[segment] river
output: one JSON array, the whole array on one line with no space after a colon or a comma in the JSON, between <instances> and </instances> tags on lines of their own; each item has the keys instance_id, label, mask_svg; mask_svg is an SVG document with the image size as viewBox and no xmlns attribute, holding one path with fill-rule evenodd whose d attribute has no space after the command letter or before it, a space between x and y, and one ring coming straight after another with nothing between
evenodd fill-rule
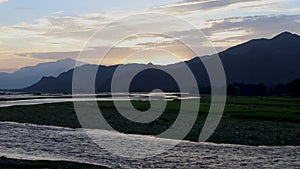
<instances>
[{"instance_id":1,"label":"river","mask_svg":"<svg viewBox=\"0 0 300 169\"><path fill-rule=\"evenodd\" d=\"M126 101L131 100L144 101L148 101L150 96L151 100L159 100L163 99L167 101L170 101L176 99L186 100L199 99L200 97L199 96L195 96L187 93L157 93L147 94L137 93L133 94L123 93L114 93L114 98L112 98L110 94L106 94L86 95L87 94L79 95L73 95L73 97L70 95L48 95L36 96L28 94L18 94L4 95L0 95L0 108L3 107L19 106L30 105L37 105L51 103L57 103L70 102L77 101L75 102L100 101ZM180 94L181 96L176 96Z\"/></svg>"},{"instance_id":2,"label":"river","mask_svg":"<svg viewBox=\"0 0 300 169\"><path fill-rule=\"evenodd\" d=\"M203 168L294 168L300 168L300 146L280 146L276 147L262 146L251 146L205 143L199 143L186 141L182 141L172 149L162 154L156 156L143 159L136 159L126 158L115 155L113 155L97 145L80 129L74 129L59 127L47 126L9 122L0 122L0 147L1 149L0 156L5 156L11 158L15 158L33 160L62 160L96 164L102 165L115 168ZM121 134L114 132L110 132L111 138L115 135L121 135L121 137L129 137L132 139L136 138L159 142L162 144L173 140L144 136Z\"/></svg>"}]
</instances>

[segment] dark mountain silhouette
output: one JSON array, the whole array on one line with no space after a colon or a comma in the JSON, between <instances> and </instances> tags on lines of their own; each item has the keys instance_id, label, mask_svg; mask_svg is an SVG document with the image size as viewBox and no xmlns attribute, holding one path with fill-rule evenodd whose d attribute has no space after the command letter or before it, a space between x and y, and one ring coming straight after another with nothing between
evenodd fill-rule
<instances>
[{"instance_id":1,"label":"dark mountain silhouette","mask_svg":"<svg viewBox=\"0 0 300 169\"><path fill-rule=\"evenodd\" d=\"M300 36L288 32L284 32L271 39L255 39L228 49L219 53L222 62L224 67L228 84L233 82L244 83L263 83L270 84L287 83L300 77L300 71L299 67L300 63ZM169 75L153 69L157 67L163 70L178 73L180 81L185 81L187 86L191 90L195 87L195 84L190 84L184 72L184 63L186 63L194 74L199 86L206 86L210 85L208 76L204 66L199 58L195 58L188 61L165 66L135 64L108 66L87 65L76 68L88 76L92 72L88 72L97 69L98 71L95 83L97 92L110 91L112 77L115 71L118 66L123 69L124 74L116 78L120 79L125 78L128 73L139 72L143 67L148 69L139 73L133 80L130 86L130 91L149 91L155 88L159 88L166 91L178 91L178 86ZM72 78L74 69L62 74L56 78L52 77L45 77L35 84L22 90L29 92L71 92L72 88ZM203 60L208 61L215 59L215 55L210 56L205 56ZM120 91L126 91L126 88L120 89ZM81 90L85 90L83 86Z\"/></svg>"},{"instance_id":2,"label":"dark mountain silhouette","mask_svg":"<svg viewBox=\"0 0 300 169\"><path fill-rule=\"evenodd\" d=\"M22 68L13 73L0 73L0 89L14 89L27 87L37 82L44 76L53 76L55 77L59 75L63 72L67 71L73 68L74 68L76 61L72 59L62 59L64 60L59 60L55 62L42 63L35 66L31 66ZM80 66L84 63L79 63Z\"/></svg>"},{"instance_id":3,"label":"dark mountain silhouette","mask_svg":"<svg viewBox=\"0 0 300 169\"><path fill-rule=\"evenodd\" d=\"M229 82L257 83L261 83L262 82L267 84L282 83L286 83L299 77L300 77L300 68L299 70L300 62L300 36L286 32L285 32L278 35L271 39L258 39L252 40L243 44L230 48L220 53L219 55L223 63L225 70L228 83Z\"/></svg>"}]
</instances>

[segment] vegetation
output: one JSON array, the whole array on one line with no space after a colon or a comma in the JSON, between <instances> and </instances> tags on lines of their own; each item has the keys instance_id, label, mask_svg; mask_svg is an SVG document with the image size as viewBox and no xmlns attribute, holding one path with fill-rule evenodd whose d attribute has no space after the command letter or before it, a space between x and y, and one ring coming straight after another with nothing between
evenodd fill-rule
<instances>
[{"instance_id":1,"label":"vegetation","mask_svg":"<svg viewBox=\"0 0 300 169\"><path fill-rule=\"evenodd\" d=\"M274 85L267 85L263 83L254 84L238 83L233 83L229 85L228 86L227 90L229 95L238 96L265 96L284 95L288 96L299 97L300 95L300 79L298 79L286 84L282 84L282 83Z\"/></svg>"},{"instance_id":2,"label":"vegetation","mask_svg":"<svg viewBox=\"0 0 300 169\"><path fill-rule=\"evenodd\" d=\"M294 97L300 97L300 79L297 79L293 81L288 84L288 92Z\"/></svg>"}]
</instances>

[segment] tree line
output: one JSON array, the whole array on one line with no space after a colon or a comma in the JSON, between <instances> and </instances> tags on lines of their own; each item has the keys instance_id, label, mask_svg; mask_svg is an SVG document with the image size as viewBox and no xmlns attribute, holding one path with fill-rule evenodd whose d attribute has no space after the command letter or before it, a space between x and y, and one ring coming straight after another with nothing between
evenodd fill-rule
<instances>
[{"instance_id":1,"label":"tree line","mask_svg":"<svg viewBox=\"0 0 300 169\"><path fill-rule=\"evenodd\" d=\"M227 86L227 91L228 95L239 96L259 96L278 95L286 95L296 97L300 97L300 78L283 85L282 83L273 85L267 85L263 83L254 84L238 83L232 83Z\"/></svg>"},{"instance_id":2,"label":"tree line","mask_svg":"<svg viewBox=\"0 0 300 169\"><path fill-rule=\"evenodd\" d=\"M285 84L282 83L278 84L268 85L264 83L251 84L243 83L231 83L227 85L227 94L233 96L270 96L272 95L285 96L300 97L300 78ZM201 94L211 94L211 86L199 86L200 95Z\"/></svg>"}]
</instances>

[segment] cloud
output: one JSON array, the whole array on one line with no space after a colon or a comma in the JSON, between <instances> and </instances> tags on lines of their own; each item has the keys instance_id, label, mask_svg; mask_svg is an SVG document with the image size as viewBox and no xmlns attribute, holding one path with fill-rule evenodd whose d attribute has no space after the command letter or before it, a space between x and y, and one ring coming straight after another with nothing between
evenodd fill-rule
<instances>
[{"instance_id":1,"label":"cloud","mask_svg":"<svg viewBox=\"0 0 300 169\"><path fill-rule=\"evenodd\" d=\"M81 51L71 51L67 52L45 52L37 53L39 52L35 53L19 53L18 56L26 58L27 57L32 57L42 59L48 59L57 60L65 58L71 58L76 59L80 52Z\"/></svg>"},{"instance_id":2,"label":"cloud","mask_svg":"<svg viewBox=\"0 0 300 169\"><path fill-rule=\"evenodd\" d=\"M51 15L54 15L64 13L64 11L55 11L57 12L52 12Z\"/></svg>"},{"instance_id":3,"label":"cloud","mask_svg":"<svg viewBox=\"0 0 300 169\"><path fill-rule=\"evenodd\" d=\"M19 10L25 10L23 11L28 10L32 10L32 8L28 7L17 7L14 9Z\"/></svg>"},{"instance_id":4,"label":"cloud","mask_svg":"<svg viewBox=\"0 0 300 169\"><path fill-rule=\"evenodd\" d=\"M237 0L189 0L185 0L173 4L162 6L161 6L154 8L154 10L164 12L181 15L184 15L192 13L196 11L200 12L212 10L217 9L225 8L233 5L250 6L254 4L262 4L278 2L282 1L284 0L243 0L245 1Z\"/></svg>"},{"instance_id":5,"label":"cloud","mask_svg":"<svg viewBox=\"0 0 300 169\"><path fill-rule=\"evenodd\" d=\"M88 49L84 51L76 50L72 51L60 52L40 52L22 53L18 53L17 55L22 58L30 58L43 59L60 60L58 59L70 58L77 59L80 54L86 58L81 57L81 61L87 62L90 63L97 63L101 61L103 65L110 65L120 63L122 63L122 60L128 56L130 54L136 51L132 48L122 47L118 47L112 48L109 52L105 57L106 58L101 58L99 57L99 53L103 53L107 51L111 47L97 47L89 49Z\"/></svg>"},{"instance_id":6,"label":"cloud","mask_svg":"<svg viewBox=\"0 0 300 169\"><path fill-rule=\"evenodd\" d=\"M0 0L0 3L4 3L9 1L8 0Z\"/></svg>"},{"instance_id":7,"label":"cloud","mask_svg":"<svg viewBox=\"0 0 300 169\"><path fill-rule=\"evenodd\" d=\"M9 50L15 53L19 56L27 56L40 59L61 59L67 57L73 58L78 56L78 53L92 34L113 20L105 15L97 14L91 14L82 16L65 16L61 17L53 16L40 18L33 23L22 23L11 26L0 26L0 31L1 41L6 44L6 49L1 49L2 51ZM126 55L139 49L154 48L173 51L176 55L186 59L194 57L194 53L187 51L183 45L172 38L157 36L135 35L136 29L153 30L159 26L162 33L178 38L178 40L188 40L194 47L198 47L202 49L204 55L214 53L214 49L212 49L210 44L204 39L199 39L199 30L187 30L176 25L171 25L167 27L160 26L169 23L164 20L157 20L154 18L148 18L152 22L144 23L145 19L141 18L127 24L116 22L110 25L109 29L101 33L99 37L95 36L95 42L89 49L89 58L86 60L94 61L97 51L107 49L111 43L110 42L115 40L122 34L133 35L123 39L122 43L118 44L117 49L111 54L111 58L107 60L106 64L113 63L113 53L116 62ZM210 19L205 21L203 31L218 51L222 50L254 38L271 37L283 31L290 31L300 34L299 15L264 15L260 16L233 17L221 19ZM141 25L143 27L134 28Z\"/></svg>"},{"instance_id":8,"label":"cloud","mask_svg":"<svg viewBox=\"0 0 300 169\"><path fill-rule=\"evenodd\" d=\"M256 16L236 17L220 19L206 21L210 27L203 30L209 37L213 44L222 49L247 41L251 39L261 38L265 37L266 38L270 38L282 32L287 31L293 32L299 34L300 32L300 15L265 15L261 16Z\"/></svg>"},{"instance_id":9,"label":"cloud","mask_svg":"<svg viewBox=\"0 0 300 169\"><path fill-rule=\"evenodd\" d=\"M287 12L292 11L294 12L300 9L293 8L291 9L277 4L287 0L230 0L226 1L220 0L204 0L200 1L192 0L185 0L173 4L140 10L148 12L160 12L168 14L173 14L189 21L202 29L214 46L220 51L251 39L264 37L269 38L283 31L290 31L299 34L300 22L299 15L282 15L281 11ZM126 11L113 11L70 16L62 16L56 15L64 11L54 11L52 15L43 17L31 22L24 22L13 25L0 25L0 32L1 42L6 45L0 45L0 54L2 58L23 58L29 58L33 59L32 63L43 60L51 59L76 58L80 50L83 49L86 42L95 32L101 29L117 19L133 13ZM106 58L105 64L113 64L121 61L126 55L141 49L155 48L172 51L175 55L185 59L194 58L194 53L187 51L185 47L178 41L171 38L139 35L134 34L140 30L150 31L159 28L161 33L171 35L181 40L187 40L192 42L193 47L198 47L202 49L204 55L212 53L211 45L203 39L199 39L198 30L189 28L183 28L175 22L163 27L170 21L162 19L141 17L125 23L115 22L109 25L109 29L100 33L100 36L95 36L95 43L86 50L88 57L86 61L91 63L98 60L97 53L106 49L116 40L123 35L132 35L123 40L110 55L111 57ZM265 11L271 11L276 13L276 15L270 15Z\"/></svg>"},{"instance_id":10,"label":"cloud","mask_svg":"<svg viewBox=\"0 0 300 169\"><path fill-rule=\"evenodd\" d=\"M218 19L211 19L205 21L205 27L201 29L213 46L217 51L221 51L233 46L243 43L252 39L263 38L271 38L280 33L285 31L289 31L300 35L300 15L262 15L260 16L231 17L230 18ZM202 48L203 55L209 54L214 52L210 43L203 37L199 36L199 29L190 29L192 30L172 31L168 32L168 34L173 35L181 40L184 39L192 42L193 46ZM176 48L180 49L181 44L177 44L173 41L167 41L169 42L151 43L146 42L138 44L142 46L144 45L148 46L163 47L166 49L172 48Z\"/></svg>"}]
</instances>

